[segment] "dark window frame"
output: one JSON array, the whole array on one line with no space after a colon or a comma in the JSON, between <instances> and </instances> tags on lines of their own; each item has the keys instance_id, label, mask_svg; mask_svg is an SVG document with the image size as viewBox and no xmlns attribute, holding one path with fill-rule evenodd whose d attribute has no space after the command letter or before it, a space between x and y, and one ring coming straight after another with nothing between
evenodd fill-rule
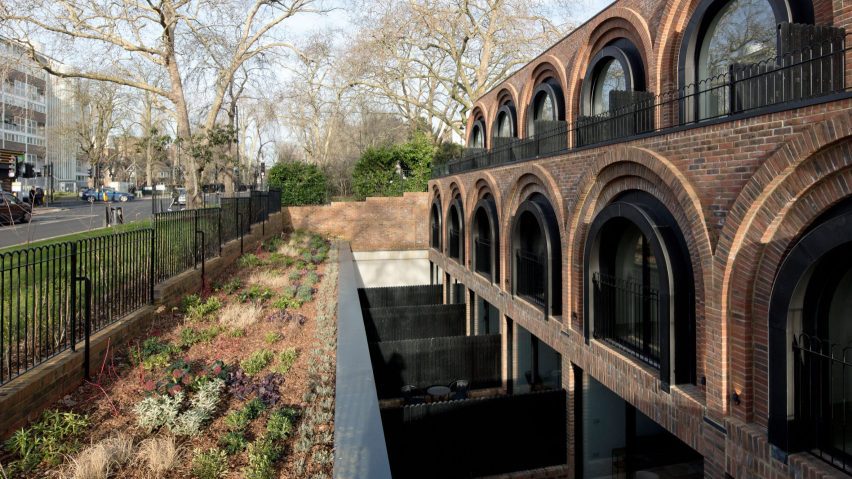
<instances>
[{"instance_id":1,"label":"dark window frame","mask_svg":"<svg viewBox=\"0 0 852 479\"><path fill-rule=\"evenodd\" d=\"M470 148L478 148L487 149L489 146L489 144L486 132L485 123L482 117L478 117L473 123L471 129L471 133L469 137L467 146ZM482 146L476 146L473 141L475 133L478 128L482 142Z\"/></svg>"},{"instance_id":2,"label":"dark window frame","mask_svg":"<svg viewBox=\"0 0 852 479\"><path fill-rule=\"evenodd\" d=\"M608 65L610 61L617 61L625 73L626 91L644 91L646 87L645 80L645 65L638 48L629 40L625 38L619 38L610 43L599 51L591 60L581 87L581 100L582 114L588 116L603 113L594 111L595 93L604 67Z\"/></svg>"},{"instance_id":3,"label":"dark window frame","mask_svg":"<svg viewBox=\"0 0 852 479\"><path fill-rule=\"evenodd\" d=\"M512 218L510 258L511 264L511 291L513 296L526 297L518 294L518 255L521 250L521 242L520 219L524 214L531 214L538 224L544 241L544 254L545 264L544 291L545 297L543 311L546 317L556 317L562 315L562 283L561 236L556 213L549 199L540 193L534 193L519 206Z\"/></svg>"},{"instance_id":4,"label":"dark window frame","mask_svg":"<svg viewBox=\"0 0 852 479\"><path fill-rule=\"evenodd\" d=\"M546 121L565 121L565 97L561 86L556 78L549 77L537 85L530 97L530 101L527 107L527 129L525 137L529 138L535 135L535 121L543 120ZM534 117L538 100L544 96L548 96L553 104L554 117L549 119L538 119Z\"/></svg>"},{"instance_id":5,"label":"dark window frame","mask_svg":"<svg viewBox=\"0 0 852 479\"><path fill-rule=\"evenodd\" d=\"M443 252L442 245L443 247L443 237L441 205L440 197L439 196L434 199L430 208L430 247L438 251ZM437 229L437 236L435 233Z\"/></svg>"},{"instance_id":6,"label":"dark window frame","mask_svg":"<svg viewBox=\"0 0 852 479\"><path fill-rule=\"evenodd\" d=\"M492 126L492 138L517 138L518 134L517 123L517 116L516 109L512 101L506 101L498 110L494 118L494 122ZM500 136L500 123L501 115L504 115L509 118L510 136Z\"/></svg>"},{"instance_id":7,"label":"dark window frame","mask_svg":"<svg viewBox=\"0 0 852 479\"><path fill-rule=\"evenodd\" d=\"M584 250L584 265L585 275L583 283L584 312L584 335L586 343L590 342L594 319L592 289L593 275L601 270L600 261L600 237L603 229L614 220L625 220L633 224L646 238L650 249L656 259L659 273L659 290L669 301L660 301L659 374L663 390L669 392L671 384L695 384L697 380L695 292L694 272L684 235L676 221L664 204L649 194L638 190L633 190L621 194L599 212L588 229ZM673 333L671 317L675 319ZM671 359L674 346L674 366ZM684 291L683 284L689 285Z\"/></svg>"},{"instance_id":8,"label":"dark window frame","mask_svg":"<svg viewBox=\"0 0 852 479\"><path fill-rule=\"evenodd\" d=\"M456 260L459 264L464 264L465 252L464 214L463 206L460 195L457 194L453 199L448 209L446 221L447 238L446 255L450 258ZM458 256L452 255L453 242L452 238L454 233L459 236L455 245L458 249ZM453 214L457 216L457 220L458 231L455 230L453 222Z\"/></svg>"},{"instance_id":9,"label":"dark window frame","mask_svg":"<svg viewBox=\"0 0 852 479\"><path fill-rule=\"evenodd\" d=\"M489 193L484 196L478 201L474 207L471 219L470 234L471 269L476 273L482 275L482 271L478 268L480 247L479 241L481 234L479 230L478 217L480 211L484 212L488 220L489 252L489 272L487 276L483 275L492 283L499 284L500 247L499 228L499 220L497 212L496 203L492 195Z\"/></svg>"}]
</instances>

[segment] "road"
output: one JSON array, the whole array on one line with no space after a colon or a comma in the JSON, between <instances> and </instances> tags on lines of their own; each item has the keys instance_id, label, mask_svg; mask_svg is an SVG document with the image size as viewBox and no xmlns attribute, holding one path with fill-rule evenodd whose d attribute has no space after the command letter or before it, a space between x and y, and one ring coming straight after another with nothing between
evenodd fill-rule
<instances>
[{"instance_id":1,"label":"road","mask_svg":"<svg viewBox=\"0 0 852 479\"><path fill-rule=\"evenodd\" d=\"M18 245L30 241L35 241L105 227L105 210L106 204L100 202L92 204L81 201L70 203L61 203L58 207L36 208L32 222L28 224L20 224L13 226L0 226L0 248ZM123 204L113 203L112 206L119 206L123 207L125 222L140 220L151 217L151 200L133 200Z\"/></svg>"}]
</instances>

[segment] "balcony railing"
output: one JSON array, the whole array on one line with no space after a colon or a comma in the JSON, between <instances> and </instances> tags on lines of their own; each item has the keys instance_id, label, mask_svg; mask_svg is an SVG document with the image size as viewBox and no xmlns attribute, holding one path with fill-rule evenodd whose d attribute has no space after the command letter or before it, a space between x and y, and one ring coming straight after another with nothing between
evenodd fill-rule
<instances>
[{"instance_id":1,"label":"balcony railing","mask_svg":"<svg viewBox=\"0 0 852 479\"><path fill-rule=\"evenodd\" d=\"M547 302L546 293L546 257L526 251L518 250L516 253L516 293L535 304L544 308Z\"/></svg>"},{"instance_id":2,"label":"balcony railing","mask_svg":"<svg viewBox=\"0 0 852 479\"><path fill-rule=\"evenodd\" d=\"M492 244L489 240L477 239L475 241L475 271L490 278L491 274L491 258Z\"/></svg>"},{"instance_id":3,"label":"balcony railing","mask_svg":"<svg viewBox=\"0 0 852 479\"><path fill-rule=\"evenodd\" d=\"M827 340L804 334L794 337L792 346L794 367L796 440L801 448L809 451L847 473L852 473L852 347L835 344Z\"/></svg>"},{"instance_id":4,"label":"balcony railing","mask_svg":"<svg viewBox=\"0 0 852 479\"><path fill-rule=\"evenodd\" d=\"M460 239L459 232L454 230L450 230L448 236L449 243L448 248L450 257L459 260L461 259L460 248Z\"/></svg>"},{"instance_id":5,"label":"balcony railing","mask_svg":"<svg viewBox=\"0 0 852 479\"><path fill-rule=\"evenodd\" d=\"M440 241L441 237L440 236L441 232L439 227L436 223L431 226L431 239L430 244L433 249L440 249Z\"/></svg>"},{"instance_id":6,"label":"balcony railing","mask_svg":"<svg viewBox=\"0 0 852 479\"><path fill-rule=\"evenodd\" d=\"M663 295L657 290L636 282L598 273L593 276L594 337L598 339L611 343L653 366L659 368L660 342L660 300Z\"/></svg>"},{"instance_id":7,"label":"balcony railing","mask_svg":"<svg viewBox=\"0 0 852 479\"><path fill-rule=\"evenodd\" d=\"M753 64L732 64L726 73L656 95L645 92L625 92L634 94L633 100L624 106L595 116L578 116L571 122L561 122L545 131L524 139L516 139L485 151L464 154L459 158L433 167L432 177L440 177L471 170L490 167L565 153L574 149L623 141L646 134L669 131L690 125L700 125L704 122L766 111L770 108L796 108L829 96L847 93L845 56L849 53L845 35Z\"/></svg>"}]
</instances>

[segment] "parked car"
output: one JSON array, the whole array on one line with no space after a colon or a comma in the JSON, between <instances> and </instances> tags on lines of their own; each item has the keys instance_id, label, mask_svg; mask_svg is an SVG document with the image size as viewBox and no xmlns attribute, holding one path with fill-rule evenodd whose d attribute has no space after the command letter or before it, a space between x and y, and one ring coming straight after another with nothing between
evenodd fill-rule
<instances>
[{"instance_id":1,"label":"parked car","mask_svg":"<svg viewBox=\"0 0 852 479\"><path fill-rule=\"evenodd\" d=\"M20 200L10 193L4 192L0 192L0 224L12 224L20 222L29 222L32 216L32 206L29 204Z\"/></svg>"},{"instance_id":2,"label":"parked car","mask_svg":"<svg viewBox=\"0 0 852 479\"><path fill-rule=\"evenodd\" d=\"M80 199L89 202L104 201L114 201L125 202L134 199L135 195L125 192L120 192L108 187L102 187L104 188L96 189L88 188L80 192Z\"/></svg>"},{"instance_id":3,"label":"parked car","mask_svg":"<svg viewBox=\"0 0 852 479\"><path fill-rule=\"evenodd\" d=\"M186 205L187 196L187 192L186 188L178 188L177 190L178 194L177 203L179 205Z\"/></svg>"}]
</instances>

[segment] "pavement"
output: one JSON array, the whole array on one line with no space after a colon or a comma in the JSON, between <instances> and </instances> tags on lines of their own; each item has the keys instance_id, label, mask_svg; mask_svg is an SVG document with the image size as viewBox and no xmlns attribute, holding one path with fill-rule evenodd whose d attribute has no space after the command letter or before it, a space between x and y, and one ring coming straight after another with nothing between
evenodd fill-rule
<instances>
[{"instance_id":1,"label":"pavement","mask_svg":"<svg viewBox=\"0 0 852 479\"><path fill-rule=\"evenodd\" d=\"M64 201L52 204L48 207L41 207L35 208L32 221L28 224L20 224L12 226L0 226L0 248L18 245L33 241L42 240L104 227L107 206L119 206L123 208L125 222L135 221L150 218L152 208L151 201L147 199L137 199L124 203L105 203L99 202L91 204L80 200Z\"/></svg>"}]
</instances>

